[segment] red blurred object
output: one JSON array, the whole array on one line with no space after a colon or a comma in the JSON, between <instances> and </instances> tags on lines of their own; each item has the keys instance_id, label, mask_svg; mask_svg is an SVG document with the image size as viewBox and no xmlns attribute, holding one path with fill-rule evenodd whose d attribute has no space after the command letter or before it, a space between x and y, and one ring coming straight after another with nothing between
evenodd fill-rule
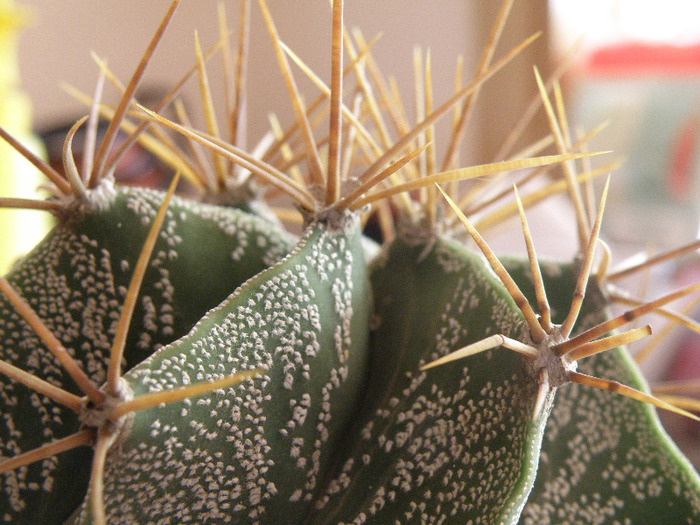
<instances>
[{"instance_id":1,"label":"red blurred object","mask_svg":"<svg viewBox=\"0 0 700 525\"><path fill-rule=\"evenodd\" d=\"M610 76L626 76L655 74L662 75L700 75L700 44L689 46L678 46L655 44L631 43L625 43L600 48L593 52L588 58L585 68L587 74Z\"/></svg>"},{"instance_id":2,"label":"red blurred object","mask_svg":"<svg viewBox=\"0 0 700 525\"><path fill-rule=\"evenodd\" d=\"M679 126L672 141L669 153L669 166L667 170L666 181L667 190L675 199L681 202L692 197L692 180L695 170L697 151L696 147L700 134L700 116L696 113L691 113L683 124Z\"/></svg>"}]
</instances>

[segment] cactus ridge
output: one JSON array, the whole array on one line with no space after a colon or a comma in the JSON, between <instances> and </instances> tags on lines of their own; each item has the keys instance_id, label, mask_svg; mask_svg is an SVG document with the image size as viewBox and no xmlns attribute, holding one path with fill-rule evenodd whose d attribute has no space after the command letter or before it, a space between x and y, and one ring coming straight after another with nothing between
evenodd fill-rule
<instances>
[{"instance_id":1,"label":"cactus ridge","mask_svg":"<svg viewBox=\"0 0 700 525\"><path fill-rule=\"evenodd\" d=\"M362 407L327 487L308 523L353 523L439 520L510 522L517 517L533 482L544 419L533 421L532 414L536 389L524 362L515 354L493 350L459 366L423 371L419 367L461 345L480 339L485 331L502 330L517 339L527 331L526 323L506 290L480 259L457 243L438 238L425 253L425 247L396 240L384 249L372 266L371 276L375 300L375 324L371 340L371 371ZM487 325L478 319L491 319ZM510 480L503 484L502 475Z\"/></svg>"},{"instance_id":2,"label":"cactus ridge","mask_svg":"<svg viewBox=\"0 0 700 525\"><path fill-rule=\"evenodd\" d=\"M669 403L614 381L604 380L576 372L577 360L609 350L621 344L630 343L651 334L650 326L595 340L600 335L612 329L630 323L648 310L653 302L594 327L574 338L569 338L581 310L590 276L607 194L606 184L595 223L590 235L567 314L560 325L545 324L542 317L536 316L529 302L500 261L452 199L442 190L443 195L462 222L526 318L529 328L529 335L523 342L513 341L503 335L479 342L451 353L423 367L427 369L501 345L530 357L539 377L538 407L534 417L539 416L539 408L556 389L571 382L575 382L618 393L699 420L696 416ZM546 313L550 310L546 300L545 289L535 252L532 248L529 228L516 189L516 198L520 211L523 230L528 248L528 256L538 302ZM695 290L699 285L692 285L686 290Z\"/></svg>"},{"instance_id":3,"label":"cactus ridge","mask_svg":"<svg viewBox=\"0 0 700 525\"><path fill-rule=\"evenodd\" d=\"M573 523L602 522L629 519L633 522L656 523L691 523L698 519L698 477L662 428L655 411L651 406L623 396L612 396L604 391L572 383L557 392L544 435L537 477L520 521L524 524L561 522L561 508L565 503L567 520ZM648 392L648 386L625 348L620 347L581 360L579 371L593 376L613 378L640 391ZM554 322L561 322L569 304L561 300L575 289L576 265L541 261L542 273L547 289L569 291L551 295ZM601 323L609 316L607 309L609 303L597 280L590 282L576 331L582 332ZM535 296L527 260L503 258L504 265L531 301Z\"/></svg>"},{"instance_id":4,"label":"cactus ridge","mask_svg":"<svg viewBox=\"0 0 700 525\"><path fill-rule=\"evenodd\" d=\"M110 350L131 273L136 264L133 247L141 245L162 194L158 192L117 188L108 204L78 220L59 224L33 252L25 257L7 277L8 282L16 289L96 384L104 383ZM124 366L128 370L160 347L184 335L204 313L224 299L231 289L278 261L291 250L295 238L279 230L266 221L234 209L192 203L175 197L170 206L141 290L127 341ZM10 455L65 436L79 428L75 414L2 377L3 392L12 411L7 411L2 440L3 454ZM58 460L50 459L4 478L6 489L3 506L8 515L16 518L43 508L54 509L46 495L56 481L88 468L90 455L77 450ZM80 391L10 304L2 297L2 358L77 395ZM198 271L197 263L204 255L212 266L204 273ZM47 505L30 504L37 498ZM200 242L203 237L209 239L205 245ZM71 499L63 493L63 502Z\"/></svg>"},{"instance_id":5,"label":"cactus ridge","mask_svg":"<svg viewBox=\"0 0 700 525\"><path fill-rule=\"evenodd\" d=\"M261 377L230 390L219 391L201 401L184 401L137 412L120 442L118 455L108 460L105 472L106 515L110 523L157 520L217 520L227 516L243 520L296 521L305 515L340 434L353 411L363 382L368 324L367 289L361 277L366 273L357 221L349 217L349 224L334 232L319 226L310 227L291 256L245 283L226 301L208 313L186 337L164 348L123 376L134 396L233 373L240 370L261 369ZM162 476L154 479L148 466L154 462L162 464ZM213 501L208 495L215 486L218 495ZM185 426L166 421L186 420ZM170 494L178 491L177 505Z\"/></svg>"}]
</instances>

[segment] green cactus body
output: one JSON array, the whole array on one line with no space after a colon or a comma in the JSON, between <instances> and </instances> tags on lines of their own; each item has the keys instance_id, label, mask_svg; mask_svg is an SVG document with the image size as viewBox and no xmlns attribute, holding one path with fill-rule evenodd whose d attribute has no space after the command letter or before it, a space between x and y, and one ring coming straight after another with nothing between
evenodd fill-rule
<instances>
[{"instance_id":1,"label":"green cactus body","mask_svg":"<svg viewBox=\"0 0 700 525\"><path fill-rule=\"evenodd\" d=\"M567 145L564 112L557 106L561 126L537 75L560 156L543 156L454 170L464 123L482 82L519 53L515 50L489 66L511 2L504 1L474 80L433 111L431 72L414 56L423 116L414 127L402 124L403 105L380 86L381 72L365 74L371 46L344 36L343 2L332 2L331 88L314 81L328 97L328 136L317 139L316 103L305 105L265 0L259 2L297 120L268 151L248 154L234 145L242 138L237 101L230 114L232 145L219 136L199 41L195 45L207 134L149 112L147 117L212 150L212 162L157 148L202 184L204 204L177 200L159 209L163 195L145 190L114 188L109 181L111 143L126 111L140 112L129 102L178 0L174 0L122 96L91 168L80 174L74 165L71 142L82 121L73 126L64 149L64 176L43 168L59 198L23 205L54 211L63 221L7 277L88 376L81 391L5 297L0 295L0 359L66 389L60 393L5 366L4 373L46 395L2 377L3 422L0 426L0 453L6 458L0 521L45 524L220 523L285 524L440 523L479 524L700 523L700 479L664 433L652 407L571 381L622 391L612 380L645 390L644 381L623 347L583 358L621 341L571 341L571 329L597 324L607 316L605 295L588 273L594 262L605 196L592 226L576 186L577 174L564 170L577 217L582 263L541 263L545 283L537 278L536 261L521 199L515 193L531 260L505 259L506 271L458 206L484 191L484 203L473 202L471 215L487 212L483 225L507 214L509 205L489 213L492 188L472 187L456 203L440 189L487 259L433 232L453 227L440 221L436 185L588 155L567 153L585 145ZM408 190L414 192L377 211L383 225L395 219L399 238L384 246L367 272L366 257L373 249L360 234L358 209ZM293 239L254 197L252 176L292 199L308 222L300 240ZM145 238L159 238L148 266L122 356L124 296L135 297L130 282ZM444 165L447 171L435 173L434 123L460 100ZM239 85L247 52L247 22L241 24L234 98L244 99ZM21 453L67 436L74 449L52 456L55 450ZM357 84L346 91L343 70L352 62ZM398 140L392 139L381 112L395 121ZM530 194L532 205L555 187L556 183ZM632 341L651 327L623 332ZM220 54L229 54L223 22ZM580 316L578 308L584 281L589 282ZM579 370L611 381L584 379ZM248 2L242 2L241 19L247 18ZM425 151L420 167L410 166ZM353 93L353 109L343 105ZM477 343L457 356L453 351Z\"/></svg>"},{"instance_id":2,"label":"green cactus body","mask_svg":"<svg viewBox=\"0 0 700 525\"><path fill-rule=\"evenodd\" d=\"M577 384L571 384L559 389L546 427L537 479L521 520L523 524L580 524L601 523L690 524L700 522L700 478L662 428L654 408L626 397ZM634 362L624 348L619 347L605 353L588 357L580 362L579 371L598 377L608 378L647 392L648 387ZM572 264L545 263L541 265L555 322L565 314L575 286L575 275ZM607 302L594 281L590 281L579 325L581 330L604 321ZM523 271L528 265L513 259L504 263L527 297L534 297L529 270Z\"/></svg>"},{"instance_id":3,"label":"green cactus body","mask_svg":"<svg viewBox=\"0 0 700 525\"><path fill-rule=\"evenodd\" d=\"M78 219L61 223L6 277L98 385L104 380L110 350L126 289L151 221L162 199L162 193L133 189L113 189L104 181L97 190L104 204ZM132 323L125 358L125 368L132 367L160 347L183 335L200 317L244 281L283 257L293 246L293 238L256 217L238 211L176 199L168 210L165 224L149 267ZM62 522L84 497L91 452L82 447L4 475L0 518L4 521L35 523ZM0 432L3 456L11 456L70 434L80 427L75 413L2 376L4 416ZM81 393L34 333L2 295L0 299L0 350L4 360L79 395ZM60 478L71 480L58 486Z\"/></svg>"},{"instance_id":4,"label":"green cactus body","mask_svg":"<svg viewBox=\"0 0 700 525\"><path fill-rule=\"evenodd\" d=\"M221 305L208 313L187 336L164 348L123 376L134 396L256 368L263 369L263 375L235 387L199 398L136 412L105 469L105 506L108 523L198 522L298 523L307 513L340 436L353 413L364 384L369 325L370 297L358 220L351 215L331 226L322 222L311 225L292 254L278 264L249 280ZM83 512L80 523L92 522L88 512Z\"/></svg>"},{"instance_id":5,"label":"green cactus body","mask_svg":"<svg viewBox=\"0 0 700 525\"><path fill-rule=\"evenodd\" d=\"M483 260L456 243L438 238L433 243L412 245L400 240L392 242L372 268L371 279L375 300L376 318L371 340L371 364L367 394L362 403L362 415L355 422L333 476L308 523L516 523L534 479L545 418L532 419L537 386L522 356L500 348L460 361L458 366L445 366L421 372L418 367L460 347L498 332L519 338L526 330L525 322L510 296Z\"/></svg>"},{"instance_id":6,"label":"green cactus body","mask_svg":"<svg viewBox=\"0 0 700 525\"><path fill-rule=\"evenodd\" d=\"M221 302L237 287L251 277L278 262L291 251L296 243L295 237L264 219L236 208L207 205L175 198L170 206L141 291L140 306L135 315L137 322L132 324L125 354L126 369L133 367L151 354L153 350L186 334L206 312ZM82 223L83 234L95 239L112 255L112 261L120 261L119 273L113 269L120 286L125 290L135 261L152 219L162 201L162 193L144 190L117 189L117 197L108 210L95 214ZM160 327L160 333L154 329L160 323L152 318L154 314L161 317L161 324L171 321L173 325ZM156 308L155 312L149 312L149 308Z\"/></svg>"}]
</instances>

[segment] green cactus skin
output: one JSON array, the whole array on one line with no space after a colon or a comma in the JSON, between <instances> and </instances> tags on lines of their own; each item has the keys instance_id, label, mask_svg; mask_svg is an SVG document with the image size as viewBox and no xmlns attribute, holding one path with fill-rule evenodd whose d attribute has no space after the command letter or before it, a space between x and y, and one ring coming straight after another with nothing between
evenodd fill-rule
<instances>
[{"instance_id":1,"label":"green cactus skin","mask_svg":"<svg viewBox=\"0 0 700 525\"><path fill-rule=\"evenodd\" d=\"M163 193L139 189L113 189L105 180L94 195L102 197L100 206L78 218L62 222L6 277L98 385L104 380L108 357L126 288L152 219L162 201ZM183 335L200 317L244 281L283 257L294 246L294 238L263 220L237 210L199 204L175 198L171 204L144 282L132 324L125 359L127 369L144 359L157 348ZM4 475L0 515L2 522L61 523L84 497L91 452L82 447ZM76 414L2 376L3 421L0 430L2 456L11 456L73 433L80 427ZM3 359L79 395L80 391L2 295L0 299L0 350ZM72 482L57 489L58 479L68 479Z\"/></svg>"},{"instance_id":2,"label":"green cactus skin","mask_svg":"<svg viewBox=\"0 0 700 525\"><path fill-rule=\"evenodd\" d=\"M354 218L314 222L291 255L271 267L291 247L290 238L270 225L267 235L223 207L195 207L174 203L153 257L127 344L123 382L128 397L165 390L260 366L263 376L195 399L142 410L125 417L105 468L105 505L109 523L452 523L698 523L700 480L663 432L652 408L613 394L568 384L534 416L538 380L528 360L502 347L424 372L420 365L497 332L522 341L528 328L513 300L483 260L457 244L439 238L413 244L399 240L386 247L367 281L361 238ZM138 252L160 198L147 192L116 189L116 200L95 212L59 226L9 277L96 382L102 382L121 305ZM4 475L5 502L0 504L2 520L40 523L92 523L91 499L84 500L90 456L87 446ZM11 455L75 431L79 424L75 415L20 387L3 383L4 421L0 434L3 455ZM5 301L0 299L0 350L4 359L75 392L69 380ZM581 370L644 389L643 382L623 348L583 360ZM576 264L543 265L555 322L567 311L574 286ZM580 326L600 320L606 301L591 284ZM522 289L533 298L526 264L519 260L510 266ZM343 55L335 55L335 72L340 72ZM370 287L374 294L375 317L371 319Z\"/></svg>"},{"instance_id":3,"label":"green cactus skin","mask_svg":"<svg viewBox=\"0 0 700 525\"><path fill-rule=\"evenodd\" d=\"M570 384L558 390L545 432L537 478L521 520L522 525L616 523L673 524L691 524L700 522L700 478L662 428L654 408L623 396L576 384ZM599 377L612 379L648 393L648 387L636 365L624 348L619 348L581 360L579 371ZM574 265L558 263L541 264L547 291L558 291L548 294L555 322L565 314L575 286ZM579 325L582 330L604 321L607 303L596 282L591 280ZM534 293L526 264L512 259L503 262L524 293L533 301Z\"/></svg>"},{"instance_id":4,"label":"green cactus skin","mask_svg":"<svg viewBox=\"0 0 700 525\"><path fill-rule=\"evenodd\" d=\"M357 218L349 215L338 224L312 223L291 256L246 282L222 304L208 313L187 336L164 348L123 376L134 396L255 368L264 369L263 376L199 399L138 411L107 465L105 475L105 504L108 523L299 523L308 512L322 476L327 469L337 441L351 417L364 384L371 300ZM87 504L77 522L91 523Z\"/></svg>"},{"instance_id":5,"label":"green cactus skin","mask_svg":"<svg viewBox=\"0 0 700 525\"><path fill-rule=\"evenodd\" d=\"M524 358L508 350L496 349L447 366L420 372L419 367L442 355L496 332L519 338L528 330L513 300L482 258L453 242L438 238L431 244L412 245L398 239L388 246L370 272L376 310L371 342L371 371L361 413L349 434L334 474L308 523L516 523L534 480L545 417L532 420L537 387Z\"/></svg>"},{"instance_id":6,"label":"green cactus skin","mask_svg":"<svg viewBox=\"0 0 700 525\"><path fill-rule=\"evenodd\" d=\"M206 205L176 198L170 205L163 228L141 291L140 309L135 315L135 319L144 320L132 324L125 354L126 369L133 367L151 354L153 350L186 334L205 312L217 305L246 280L279 261L291 251L296 243L295 237L268 221L235 208ZM119 284L125 289L148 228L162 200L161 192L117 188L117 196L108 209L83 220L81 233L96 239L112 256L113 261L120 261ZM172 327L161 327L162 335L150 328L159 321L149 320L149 302L166 304L163 314L170 313L171 317L160 318L160 324L172 318Z\"/></svg>"}]
</instances>

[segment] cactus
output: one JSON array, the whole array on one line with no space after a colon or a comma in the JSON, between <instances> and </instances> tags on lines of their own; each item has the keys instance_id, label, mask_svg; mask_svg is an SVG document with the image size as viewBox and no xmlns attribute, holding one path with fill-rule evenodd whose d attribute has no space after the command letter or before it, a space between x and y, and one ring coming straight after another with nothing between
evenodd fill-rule
<instances>
[{"instance_id":1,"label":"cactus","mask_svg":"<svg viewBox=\"0 0 700 525\"><path fill-rule=\"evenodd\" d=\"M335 473L313 516L312 523L411 522L453 520L465 523L471 520L491 523L512 522L519 515L533 481L537 463L538 447L546 418L532 418L536 390L525 363L515 353L497 352L481 355L459 367L443 367L421 372L420 367L454 348L472 343L496 330L516 339L522 336L526 326L509 294L483 261L458 243L437 238L427 251L425 244L412 245L399 238L389 245L373 265L371 272L377 325L372 334L371 358L373 364L362 408Z\"/></svg>"},{"instance_id":2,"label":"cactus","mask_svg":"<svg viewBox=\"0 0 700 525\"><path fill-rule=\"evenodd\" d=\"M0 369L6 376L3 392L3 520L30 523L481 523L696 522L700 513L700 479L662 430L651 405L696 417L651 395L623 346L651 333L649 325L617 333L610 331L700 287L693 285L615 316L606 312L612 298L603 266L593 273L607 187L592 227L577 186L593 173L578 175L567 166L564 179L497 208L482 224L513 212L520 214L529 257L496 257L462 210L489 206L481 180L460 200L453 182L524 168L534 169L589 156L568 146L538 77L558 154L455 169L457 136L483 82L507 64L527 42L491 65L494 37L472 82L434 110L430 90L425 89L426 111L414 126L395 125L400 137L392 143L384 122L403 113L397 101L375 99L364 68L370 48L344 40L361 96L352 110L343 103L343 5L337 0L332 5L331 83L328 88L282 43L264 0L259 2L292 102L297 122L266 152L248 153L237 146L236 133L221 139L206 87L205 57L196 43L197 65L207 121L207 132L194 129L182 113L176 123L138 105L132 96L147 62L178 2L174 0L115 111L93 100L91 113L109 115L113 122L91 168L79 174L72 162L70 133L64 149L67 177L52 171L3 132L3 136L45 172L59 196L31 206L52 211L60 221L53 231L0 284ZM204 185L202 202L189 201L158 192L114 187L110 178L110 136L120 126ZM537 259L523 208L553 191L567 191L576 212L581 254L571 263ZM249 198L232 209L228 192L264 196L268 186L293 198L303 218L303 232L296 242L277 222L257 216L258 202ZM329 104L329 138L318 140L288 64L290 56L323 91L314 108ZM441 170L436 166L432 124L454 107L458 116ZM369 257L361 228L368 208L381 218L385 239L376 257ZM211 163L182 153L159 131L145 131L156 123L182 135L196 148L208 148ZM492 34L499 34L511 3L505 0ZM459 239L463 225L481 254ZM288 174L298 163L308 167L306 178ZM143 122L133 126L123 119L128 110ZM230 182L233 165L243 177ZM363 122L362 103L372 108ZM363 158L352 155L362 142Z\"/></svg>"},{"instance_id":3,"label":"cactus","mask_svg":"<svg viewBox=\"0 0 700 525\"><path fill-rule=\"evenodd\" d=\"M312 225L290 257L248 281L220 306L208 313L186 337L164 348L123 376L133 395L246 369L261 369L265 375L255 381L209 397L206 403L173 404L136 413L126 436L120 439L120 456L109 463L105 473L105 503L109 522L147 522L157 517L187 521L203 514L214 520L227 516L235 521L262 519L276 522L301 520L331 457L333 446L355 406L364 375L368 296L359 230L352 220L333 229ZM161 456L164 463L160 476L154 479L148 465ZM172 496L175 492L184 503L175 506ZM172 453L162 456L164 439ZM278 501L289 501L289 506L274 505ZM219 493L213 500L209 495L214 489ZM187 364L194 358L197 366Z\"/></svg>"},{"instance_id":4,"label":"cactus","mask_svg":"<svg viewBox=\"0 0 700 525\"><path fill-rule=\"evenodd\" d=\"M58 339L54 343L67 348L98 385L104 382L108 352L117 327L119 311L151 220L162 197L157 192L115 187L105 168L92 188L86 188L89 172L72 185L24 149L20 150L37 165L67 194L59 201L47 201L60 220L48 236L7 275L6 282L35 310ZM164 228L155 248L137 304L124 357L126 370L141 362L156 349L184 335L211 308L217 305L237 286L284 257L293 247L295 238L258 217L236 209L190 202L176 198L167 211ZM46 461L16 476L5 476L2 514L15 520L36 521L46 510L63 519L81 501L85 486L78 474L73 497L69 492L52 491L54 500L45 494L55 477L73 477L78 470L89 471L89 455L73 452L56 462ZM2 444L5 455L32 448L54 438L63 438L81 425L73 413L56 408L53 402L14 386L2 378L7 405L14 409L5 413ZM5 360L77 394L76 386L28 325L16 314L12 305L2 297L2 355ZM201 272L197 263L204 258L209 262L208 272ZM70 138L66 143L66 161L70 170ZM36 421L45 421L37 430Z\"/></svg>"}]
</instances>

